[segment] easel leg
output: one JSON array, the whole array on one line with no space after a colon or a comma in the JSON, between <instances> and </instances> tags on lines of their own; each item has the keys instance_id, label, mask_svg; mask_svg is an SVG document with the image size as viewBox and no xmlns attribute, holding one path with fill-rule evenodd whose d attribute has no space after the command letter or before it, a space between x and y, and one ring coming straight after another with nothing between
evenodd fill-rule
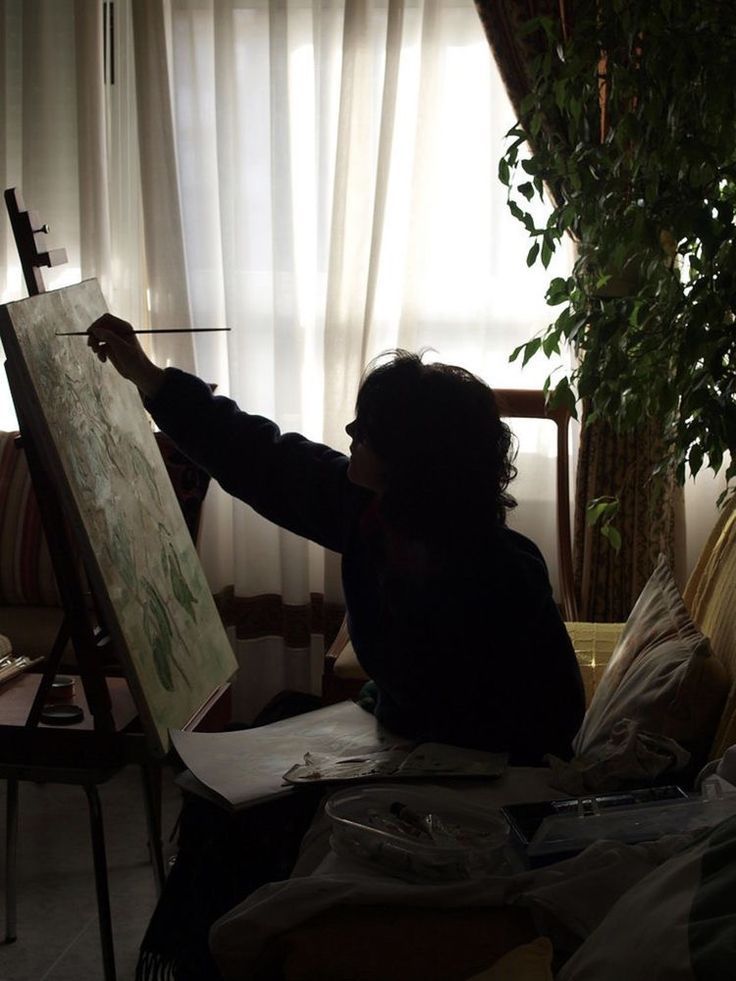
<instances>
[{"instance_id":1,"label":"easel leg","mask_svg":"<svg viewBox=\"0 0 736 981\"><path fill-rule=\"evenodd\" d=\"M105 981L116 981L111 913L110 908L106 857L102 814L98 791L94 784L85 784L85 791L87 795L89 807L98 911L104 977Z\"/></svg>"},{"instance_id":2,"label":"easel leg","mask_svg":"<svg viewBox=\"0 0 736 981\"><path fill-rule=\"evenodd\" d=\"M163 890L165 875L161 837L162 819L162 772L161 767L154 764L144 763L141 767L141 772L148 827L149 848L157 892L159 898Z\"/></svg>"},{"instance_id":3,"label":"easel leg","mask_svg":"<svg viewBox=\"0 0 736 981\"><path fill-rule=\"evenodd\" d=\"M17 850L18 828L18 793L19 781L15 778L7 778L6 818L6 861L5 884L6 927L4 944L10 944L16 941L17 935Z\"/></svg>"}]
</instances>

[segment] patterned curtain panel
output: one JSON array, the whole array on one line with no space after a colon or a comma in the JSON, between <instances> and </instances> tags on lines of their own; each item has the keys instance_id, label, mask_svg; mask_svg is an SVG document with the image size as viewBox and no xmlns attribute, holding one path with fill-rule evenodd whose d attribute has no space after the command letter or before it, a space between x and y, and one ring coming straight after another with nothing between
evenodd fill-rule
<instances>
[{"instance_id":1,"label":"patterned curtain panel","mask_svg":"<svg viewBox=\"0 0 736 981\"><path fill-rule=\"evenodd\" d=\"M501 75L514 108L518 111L521 102L529 92L530 84L528 69L529 62L540 51L538 34L522 37L518 28L533 17L542 15L549 16L559 16L559 0L475 0L475 4Z\"/></svg>"},{"instance_id":2,"label":"patterned curtain panel","mask_svg":"<svg viewBox=\"0 0 736 981\"><path fill-rule=\"evenodd\" d=\"M574 541L574 571L581 621L614 622L626 620L638 596L651 574L661 552L666 555L678 580L684 554L680 532L683 526L683 496L672 475L654 483L650 478L651 460L656 456L660 443L659 427L655 421L635 432L617 435L609 425L597 422L587 426L583 416L583 428L578 460ZM596 527L587 526L585 509L587 501L605 495L619 496L621 509L614 522L622 537L621 550L615 551Z\"/></svg>"},{"instance_id":3,"label":"patterned curtain panel","mask_svg":"<svg viewBox=\"0 0 736 981\"><path fill-rule=\"evenodd\" d=\"M541 32L524 35L520 28L533 17L541 16L566 18L564 0L474 0L478 12L502 79L514 109L519 114L522 101L528 95L531 88L529 66L535 56L543 52ZM547 193L555 204L560 204L564 197L564 187L547 187ZM546 125L550 129L555 129L555 120L549 118ZM566 139L565 134L557 130L557 137Z\"/></svg>"},{"instance_id":4,"label":"patterned curtain panel","mask_svg":"<svg viewBox=\"0 0 736 981\"><path fill-rule=\"evenodd\" d=\"M647 478L657 445L656 422L640 432L618 435L607 425L583 425L578 459L575 507L574 566L581 621L614 622L626 619L641 589L651 574L660 551L668 556L677 576L684 564L684 511L682 493L671 478L655 488ZM475 4L510 98L517 109L530 89L529 62L539 51L539 32L522 38L519 27L535 16L567 17L564 0L475 0ZM617 554L596 528L586 527L586 505L592 498L606 495L618 496L622 504L616 524L622 536L621 549ZM555 188L555 195L564 193L564 188Z\"/></svg>"}]
</instances>

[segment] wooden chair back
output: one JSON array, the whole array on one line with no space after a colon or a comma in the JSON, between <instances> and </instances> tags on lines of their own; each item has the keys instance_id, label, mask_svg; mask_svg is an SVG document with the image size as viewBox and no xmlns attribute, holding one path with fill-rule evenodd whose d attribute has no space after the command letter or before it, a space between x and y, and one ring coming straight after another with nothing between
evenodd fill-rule
<instances>
[{"instance_id":1,"label":"wooden chair back","mask_svg":"<svg viewBox=\"0 0 736 981\"><path fill-rule=\"evenodd\" d=\"M556 481L556 516L560 601L563 617L567 621L575 621L579 616L573 576L571 520L570 515L569 443L570 413L566 408L548 408L544 392L540 390L506 389L494 389L501 416L508 418L530 418L553 421L557 428Z\"/></svg>"}]
</instances>

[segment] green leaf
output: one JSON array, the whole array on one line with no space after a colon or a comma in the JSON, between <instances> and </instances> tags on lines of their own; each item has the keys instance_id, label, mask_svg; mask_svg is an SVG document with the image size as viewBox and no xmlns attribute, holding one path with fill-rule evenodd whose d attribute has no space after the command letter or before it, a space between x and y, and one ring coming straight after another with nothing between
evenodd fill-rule
<instances>
[{"instance_id":1,"label":"green leaf","mask_svg":"<svg viewBox=\"0 0 736 981\"><path fill-rule=\"evenodd\" d=\"M693 478L695 477L702 467L704 455L702 449L697 445L693 445L690 450L688 458L688 464L690 472Z\"/></svg>"},{"instance_id":2,"label":"green leaf","mask_svg":"<svg viewBox=\"0 0 736 981\"><path fill-rule=\"evenodd\" d=\"M528 267L532 266L536 260L539 253L540 247L539 243L535 242L530 249L527 255L526 263Z\"/></svg>"},{"instance_id":3,"label":"green leaf","mask_svg":"<svg viewBox=\"0 0 736 981\"><path fill-rule=\"evenodd\" d=\"M568 281L562 277L554 277L551 282L546 294L547 305L554 306L569 300L569 296Z\"/></svg>"},{"instance_id":4,"label":"green leaf","mask_svg":"<svg viewBox=\"0 0 736 981\"><path fill-rule=\"evenodd\" d=\"M573 418L577 418L576 400L568 379L564 377L557 382L552 392L548 402L550 408L566 408L570 413Z\"/></svg>"},{"instance_id":5,"label":"green leaf","mask_svg":"<svg viewBox=\"0 0 736 981\"><path fill-rule=\"evenodd\" d=\"M594 526L606 515L610 508L611 502L611 498L599 498L589 501L586 508L586 525L590 527Z\"/></svg>"},{"instance_id":6,"label":"green leaf","mask_svg":"<svg viewBox=\"0 0 736 981\"><path fill-rule=\"evenodd\" d=\"M522 367L526 365L530 359L539 349L541 345L541 338L537 337L529 341L524 347L524 356L522 362Z\"/></svg>"},{"instance_id":7,"label":"green leaf","mask_svg":"<svg viewBox=\"0 0 736 981\"><path fill-rule=\"evenodd\" d=\"M622 543L622 538L620 533L616 527L610 524L604 524L600 530L602 536L607 539L609 543L617 553L620 551Z\"/></svg>"},{"instance_id":8,"label":"green leaf","mask_svg":"<svg viewBox=\"0 0 736 981\"><path fill-rule=\"evenodd\" d=\"M539 16L519 25L518 32L519 37L523 38L531 35L541 28L544 29L544 19Z\"/></svg>"},{"instance_id":9,"label":"green leaf","mask_svg":"<svg viewBox=\"0 0 736 981\"><path fill-rule=\"evenodd\" d=\"M534 196L534 188L531 182L524 182L519 185L517 189L527 200L531 200Z\"/></svg>"},{"instance_id":10,"label":"green leaf","mask_svg":"<svg viewBox=\"0 0 736 981\"><path fill-rule=\"evenodd\" d=\"M509 166L505 158L501 158L498 167L498 177L501 183L508 186L510 181L510 173Z\"/></svg>"},{"instance_id":11,"label":"green leaf","mask_svg":"<svg viewBox=\"0 0 736 981\"><path fill-rule=\"evenodd\" d=\"M545 336L542 342L542 349L544 354L549 358L553 354L560 354L559 337L559 332L552 332Z\"/></svg>"},{"instance_id":12,"label":"green leaf","mask_svg":"<svg viewBox=\"0 0 736 981\"><path fill-rule=\"evenodd\" d=\"M509 357L509 362L513 362L516 361L521 352L526 348L526 344L522 344L515 348L512 352Z\"/></svg>"}]
</instances>

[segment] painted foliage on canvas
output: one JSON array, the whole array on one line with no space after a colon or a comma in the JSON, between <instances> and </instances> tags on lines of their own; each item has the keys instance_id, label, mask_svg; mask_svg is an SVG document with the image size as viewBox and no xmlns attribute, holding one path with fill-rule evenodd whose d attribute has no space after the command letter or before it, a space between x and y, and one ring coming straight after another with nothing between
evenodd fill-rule
<instances>
[{"instance_id":1,"label":"painted foliage on canvas","mask_svg":"<svg viewBox=\"0 0 736 981\"><path fill-rule=\"evenodd\" d=\"M142 717L147 718L164 751L168 745L167 729L182 727L218 686L229 679L236 668L234 657L153 435L149 419L134 386L95 358L83 337L58 337L57 331L84 330L107 309L97 282L92 280L5 306L0 321L3 345L18 379L16 399L23 398L22 413L32 428L34 438L43 440L48 460L78 534L85 557L123 657Z\"/></svg>"}]
</instances>

